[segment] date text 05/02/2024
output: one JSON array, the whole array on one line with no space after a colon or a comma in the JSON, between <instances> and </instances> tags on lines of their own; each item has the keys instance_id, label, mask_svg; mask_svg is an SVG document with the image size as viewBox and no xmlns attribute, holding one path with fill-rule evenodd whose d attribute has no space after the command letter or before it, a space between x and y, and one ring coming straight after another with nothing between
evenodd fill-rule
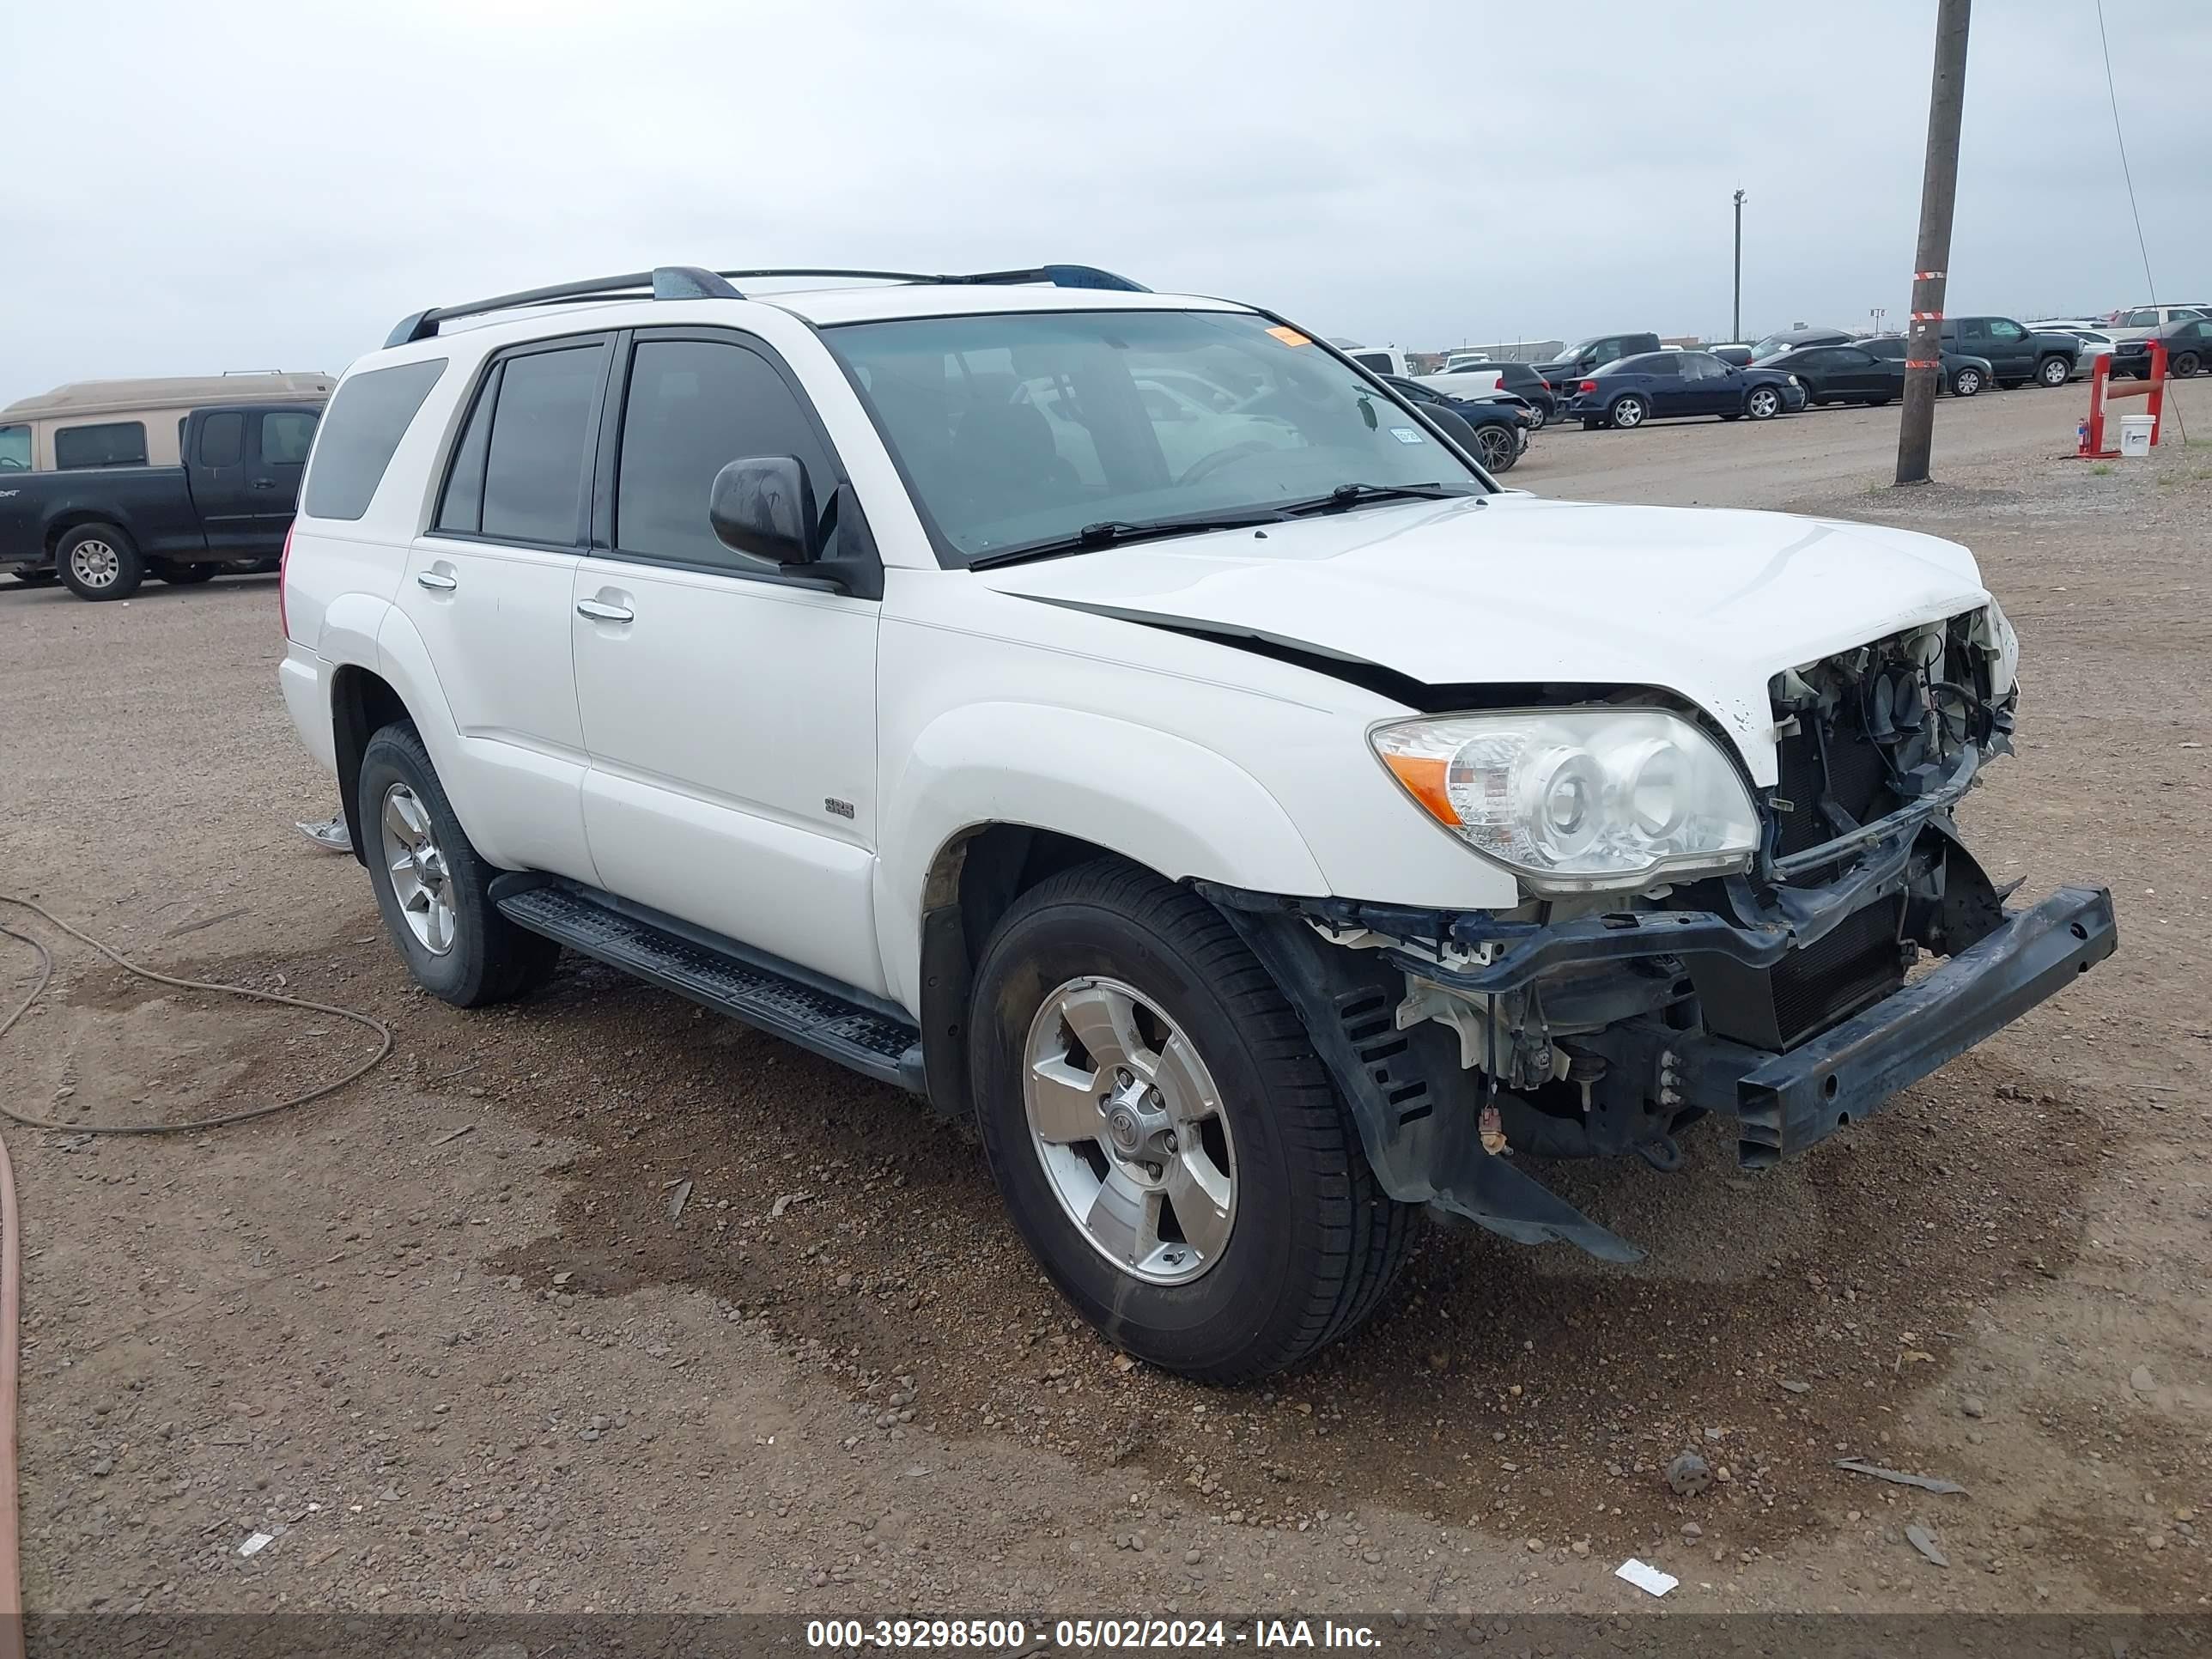
<instances>
[{"instance_id":1,"label":"date text 05/02/2024","mask_svg":"<svg viewBox=\"0 0 2212 1659\"><path fill-rule=\"evenodd\" d=\"M1167 1651L1196 1649L1244 1649L1255 1651L1305 1649L1373 1650L1382 1645L1370 1626L1293 1618L1254 1620L1240 1623L1213 1620L1128 1618L1057 1619L1049 1626L1053 1646L1062 1650ZM805 1630L808 1647L820 1649L919 1649L1021 1650L1030 1642L1029 1627L1013 1620L808 1620Z\"/></svg>"}]
</instances>

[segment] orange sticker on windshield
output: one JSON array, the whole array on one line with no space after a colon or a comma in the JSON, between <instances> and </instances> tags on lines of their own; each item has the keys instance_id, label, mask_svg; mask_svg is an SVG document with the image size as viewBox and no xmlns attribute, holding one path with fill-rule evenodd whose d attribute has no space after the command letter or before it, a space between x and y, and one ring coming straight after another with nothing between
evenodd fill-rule
<instances>
[{"instance_id":1,"label":"orange sticker on windshield","mask_svg":"<svg viewBox=\"0 0 2212 1659\"><path fill-rule=\"evenodd\" d=\"M1297 347L1309 346L1312 343L1310 338L1286 325L1274 325L1266 330L1267 333L1289 346Z\"/></svg>"}]
</instances>

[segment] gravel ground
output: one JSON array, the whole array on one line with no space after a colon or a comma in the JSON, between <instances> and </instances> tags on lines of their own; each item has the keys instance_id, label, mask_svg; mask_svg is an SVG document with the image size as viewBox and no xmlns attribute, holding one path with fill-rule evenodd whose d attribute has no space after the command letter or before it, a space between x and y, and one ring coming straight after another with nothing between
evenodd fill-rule
<instances>
[{"instance_id":1,"label":"gravel ground","mask_svg":"<svg viewBox=\"0 0 2212 1659\"><path fill-rule=\"evenodd\" d=\"M2212 1018L2203 866L2212 441L2106 468L2061 460L2083 399L2079 388L1944 404L1936 487L1887 490L1895 410L1544 435L1509 482L1549 495L1780 507L1910 525L1973 544L2024 637L2022 749L1966 806L1965 827L2000 879L2109 883L2124 918L2121 955L2056 1002L1790 1167L1747 1179L1718 1133L1693 1133L1679 1174L1626 1164L1548 1171L1575 1200L1653 1250L1632 1270L1457 1230L1431 1233L1393 1306L1358 1340L1269 1390L1209 1391L1128 1364L1067 1316L1004 1222L977 1147L903 1097L585 964L524 1006L464 1016L410 990L356 865L311 851L289 825L328 805L275 695L276 595L267 578L146 591L125 606L0 586L0 695L13 711L0 770L0 878L155 966L359 1007L393 1024L398 1052L365 1084L292 1115L205 1137L100 1139L13 1129L27 1245L21 1455L27 1604L33 1609L732 1609L848 1613L1632 1610L1651 1604L1611 1571L1635 1553L1684 1580L1668 1602L1711 1610L2203 1608L2208 1574L2208 1069ZM368 1038L328 1018L164 991L56 939L57 984L0 1049L10 1101L64 1120L182 1118L275 1097L343 1068ZM1847 1455L1964 1484L1940 1496L1835 1469ZM0 939L0 1007L31 984L28 951ZM1687 1449L1711 1467L1705 1491L1678 1497L1662 1472ZM2175 401L2212 440L2212 388L2189 385ZM1948 1567L1915 1553L1909 1525L1934 1534Z\"/></svg>"}]
</instances>

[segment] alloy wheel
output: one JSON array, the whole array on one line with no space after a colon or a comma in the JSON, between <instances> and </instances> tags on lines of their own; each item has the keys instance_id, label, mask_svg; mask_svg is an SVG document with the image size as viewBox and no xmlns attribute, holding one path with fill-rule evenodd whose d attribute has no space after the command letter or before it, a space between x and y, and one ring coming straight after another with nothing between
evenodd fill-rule
<instances>
[{"instance_id":1,"label":"alloy wheel","mask_svg":"<svg viewBox=\"0 0 2212 1659\"><path fill-rule=\"evenodd\" d=\"M1236 1161L1233 1142L1218 1087L1192 1042L1143 994L1119 980L1084 976L1061 983L1044 998L1024 1044L1023 1102L1034 1151L1064 1212L1094 1249L1123 1273L1152 1285L1191 1283L1219 1262L1236 1221Z\"/></svg>"},{"instance_id":2,"label":"alloy wheel","mask_svg":"<svg viewBox=\"0 0 2212 1659\"><path fill-rule=\"evenodd\" d=\"M71 571L83 588L100 590L111 586L119 579L122 568L120 557L111 544L96 538L88 538L78 543L70 554Z\"/></svg>"},{"instance_id":3,"label":"alloy wheel","mask_svg":"<svg viewBox=\"0 0 2212 1659\"><path fill-rule=\"evenodd\" d=\"M450 872L436 840L434 822L420 798L405 783L394 783L386 791L380 816L383 854L402 914L417 942L435 957L447 954L456 942L457 925Z\"/></svg>"},{"instance_id":4,"label":"alloy wheel","mask_svg":"<svg viewBox=\"0 0 2212 1659\"><path fill-rule=\"evenodd\" d=\"M1751 393L1747 405L1747 410L1754 419L1769 419L1779 411L1779 398L1771 387L1757 388Z\"/></svg>"}]
</instances>

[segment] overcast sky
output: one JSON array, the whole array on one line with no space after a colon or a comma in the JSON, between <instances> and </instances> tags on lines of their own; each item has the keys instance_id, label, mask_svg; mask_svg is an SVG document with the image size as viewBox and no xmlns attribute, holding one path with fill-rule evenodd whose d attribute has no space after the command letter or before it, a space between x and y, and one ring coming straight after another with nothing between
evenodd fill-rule
<instances>
[{"instance_id":1,"label":"overcast sky","mask_svg":"<svg viewBox=\"0 0 2212 1659\"><path fill-rule=\"evenodd\" d=\"M71 379L279 367L338 369L422 306L661 263L854 264L956 270L1061 260L1102 264L1154 287L1252 299L1326 334L1422 348L1629 327L1724 338L1729 327L1730 192L1747 190L1743 330L1899 319L1909 299L1936 0L1274 0L1267 5L1132 0L837 3L837 0L375 0L343 5L25 1L0 15L0 122L13 155L0 170L0 402ZM1976 5L1949 308L2029 313L2105 310L2144 299L2147 287L2115 149L2094 0L1982 0ZM2136 187L2160 297L2212 294L2212 0L2106 0Z\"/></svg>"}]
</instances>

